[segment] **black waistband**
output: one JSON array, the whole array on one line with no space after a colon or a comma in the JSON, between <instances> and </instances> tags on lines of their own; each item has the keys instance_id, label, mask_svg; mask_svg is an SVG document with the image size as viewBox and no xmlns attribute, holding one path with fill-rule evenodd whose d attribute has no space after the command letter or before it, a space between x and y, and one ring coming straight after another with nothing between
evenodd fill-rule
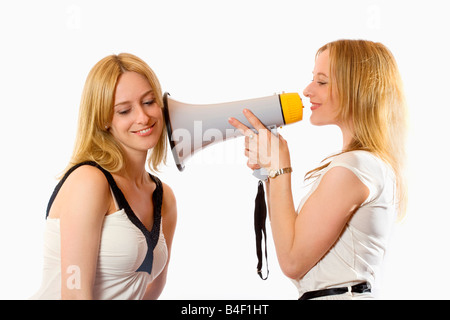
<instances>
[{"instance_id":1,"label":"black waistband","mask_svg":"<svg viewBox=\"0 0 450 320\"><path fill-rule=\"evenodd\" d=\"M306 292L297 300L307 300L320 297L332 295L336 295L343 294L349 292L349 288L347 287L340 287L338 288L334 288L312 291ZM366 282L359 284L349 287L351 288L351 292L358 293L362 293L371 292L371 288L369 284Z\"/></svg>"}]
</instances>

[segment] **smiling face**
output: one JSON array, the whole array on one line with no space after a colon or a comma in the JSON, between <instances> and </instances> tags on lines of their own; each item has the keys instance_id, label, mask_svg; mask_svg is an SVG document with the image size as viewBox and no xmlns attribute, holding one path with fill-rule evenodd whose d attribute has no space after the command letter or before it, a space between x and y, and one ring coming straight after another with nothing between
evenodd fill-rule
<instances>
[{"instance_id":1,"label":"smiling face","mask_svg":"<svg viewBox=\"0 0 450 320\"><path fill-rule=\"evenodd\" d=\"M122 146L127 153L134 152L138 152L145 153L156 145L161 135L163 128L163 117L162 110L156 102L152 88L147 79L138 73L134 72L125 72L120 77L117 83L114 102L114 111L110 127L110 132L114 137Z\"/></svg>"},{"instance_id":2,"label":"smiling face","mask_svg":"<svg viewBox=\"0 0 450 320\"><path fill-rule=\"evenodd\" d=\"M329 51L325 50L317 56L313 73L313 80L303 91L304 96L310 98L312 115L311 113L310 122L315 125L320 125L337 124L337 116L339 108L339 99L336 90L330 89L330 80L331 82L330 68Z\"/></svg>"}]
</instances>

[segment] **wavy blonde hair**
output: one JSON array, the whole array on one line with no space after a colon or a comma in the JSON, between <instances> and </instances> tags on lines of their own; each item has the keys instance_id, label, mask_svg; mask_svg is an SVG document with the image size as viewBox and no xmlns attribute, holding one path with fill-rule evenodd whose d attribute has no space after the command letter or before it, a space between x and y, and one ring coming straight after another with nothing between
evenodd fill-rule
<instances>
[{"instance_id":1,"label":"wavy blonde hair","mask_svg":"<svg viewBox=\"0 0 450 320\"><path fill-rule=\"evenodd\" d=\"M156 102L160 108L164 108L161 86L154 72L143 60L129 53L108 56L99 61L90 71L86 80L80 104L78 126L74 150L69 164L65 172L73 166L85 161L94 161L108 171L113 173L121 170L126 164L125 154L121 146L107 129L112 120L114 108L115 90L119 77L127 71L139 73L147 79L154 93ZM150 169L157 171L160 164L166 162L167 142L167 134L165 124L162 133L157 143L150 153L147 162Z\"/></svg>"},{"instance_id":2,"label":"wavy blonde hair","mask_svg":"<svg viewBox=\"0 0 450 320\"><path fill-rule=\"evenodd\" d=\"M336 120L352 124L354 129L354 136L348 147L339 154L355 150L365 150L373 153L390 165L396 177L396 198L398 209L399 219L405 216L407 199L407 187L405 170L406 162L406 141L408 122L408 113L403 90L403 86L397 64L392 54L383 44L362 40L338 40L325 45L318 50L316 56L326 50L329 50L330 68L330 85L329 90L336 90L339 98L340 109ZM317 177L320 171L328 166L330 162L308 172L304 178L308 179Z\"/></svg>"}]
</instances>

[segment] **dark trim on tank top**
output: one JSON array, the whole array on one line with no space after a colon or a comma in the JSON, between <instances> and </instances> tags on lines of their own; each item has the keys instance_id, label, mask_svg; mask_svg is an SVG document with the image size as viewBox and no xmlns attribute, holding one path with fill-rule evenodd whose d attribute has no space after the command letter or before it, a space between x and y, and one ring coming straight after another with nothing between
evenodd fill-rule
<instances>
[{"instance_id":1,"label":"dark trim on tank top","mask_svg":"<svg viewBox=\"0 0 450 320\"><path fill-rule=\"evenodd\" d=\"M148 173L153 182L157 185L153 193L152 198L154 209L154 222L151 230L148 230L135 214L125 197L123 193L117 185L110 172L104 169L94 161L86 161L76 165L69 169L57 185L54 190L49 201L46 212L46 218L47 220L52 205L60 189L70 174L76 169L84 165L89 165L98 168L106 177L115 197L120 209L124 209L125 212L130 221L140 230L146 239L148 250L143 262L139 268L135 271L144 271L151 275L153 261L153 251L157 244L159 239L161 223L161 213L163 193L162 183L157 177Z\"/></svg>"}]
</instances>

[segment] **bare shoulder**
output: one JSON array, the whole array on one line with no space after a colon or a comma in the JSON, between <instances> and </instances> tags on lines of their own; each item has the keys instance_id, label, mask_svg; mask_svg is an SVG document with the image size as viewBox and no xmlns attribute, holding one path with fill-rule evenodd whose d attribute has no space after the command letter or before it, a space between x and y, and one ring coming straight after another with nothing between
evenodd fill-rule
<instances>
[{"instance_id":1,"label":"bare shoulder","mask_svg":"<svg viewBox=\"0 0 450 320\"><path fill-rule=\"evenodd\" d=\"M171 187L165 183L162 183L163 189L163 207L165 207L165 210L173 211L174 208L175 210L175 215L176 213L176 198L174 193Z\"/></svg>"},{"instance_id":2,"label":"bare shoulder","mask_svg":"<svg viewBox=\"0 0 450 320\"><path fill-rule=\"evenodd\" d=\"M83 165L78 168L71 173L65 182L64 185L72 189L81 190L86 190L90 192L94 192L96 196L108 190L109 190L109 184L103 172L99 169L95 167L88 165Z\"/></svg>"},{"instance_id":3,"label":"bare shoulder","mask_svg":"<svg viewBox=\"0 0 450 320\"><path fill-rule=\"evenodd\" d=\"M163 201L162 205L161 212L163 223L164 236L165 236L168 247L170 248L174 234L177 222L177 212L176 199L173 190L166 184L162 182L163 190Z\"/></svg>"},{"instance_id":4,"label":"bare shoulder","mask_svg":"<svg viewBox=\"0 0 450 320\"><path fill-rule=\"evenodd\" d=\"M163 189L163 193L162 214L164 218L164 219L169 220L174 224L176 223L177 211L176 198L174 193L171 187L165 183L162 183Z\"/></svg>"},{"instance_id":5,"label":"bare shoulder","mask_svg":"<svg viewBox=\"0 0 450 320\"><path fill-rule=\"evenodd\" d=\"M175 195L171 187L165 183L163 182L162 181L163 193L163 201L167 201L170 203L172 203L176 201Z\"/></svg>"},{"instance_id":6,"label":"bare shoulder","mask_svg":"<svg viewBox=\"0 0 450 320\"><path fill-rule=\"evenodd\" d=\"M98 212L101 214L105 213L109 207L110 199L109 184L104 174L98 168L88 165L84 165L74 170L67 178L60 190L52 206L50 213L50 217L59 217L64 212L70 211L87 212Z\"/></svg>"}]
</instances>

